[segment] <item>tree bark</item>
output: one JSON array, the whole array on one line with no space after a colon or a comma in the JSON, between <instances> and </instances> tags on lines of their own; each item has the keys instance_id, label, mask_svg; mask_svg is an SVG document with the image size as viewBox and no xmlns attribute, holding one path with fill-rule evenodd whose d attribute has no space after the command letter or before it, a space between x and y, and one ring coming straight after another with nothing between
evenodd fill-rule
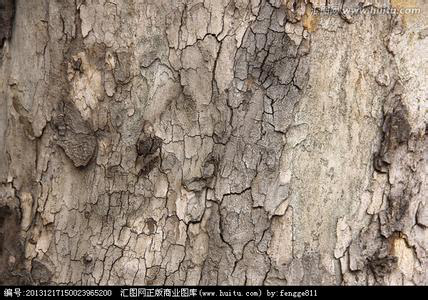
<instances>
[{"instance_id":1,"label":"tree bark","mask_svg":"<svg viewBox=\"0 0 428 300\"><path fill-rule=\"evenodd\" d=\"M377 284L428 284L427 123L428 68L427 5L425 1L329 1L301 0L242 0L26 1L1 0L0 7L0 284L174 284L178 285ZM364 11L385 6L395 9L417 7L420 13L406 14L341 13L321 14L333 6L354 10L364 4Z\"/></svg>"}]
</instances>

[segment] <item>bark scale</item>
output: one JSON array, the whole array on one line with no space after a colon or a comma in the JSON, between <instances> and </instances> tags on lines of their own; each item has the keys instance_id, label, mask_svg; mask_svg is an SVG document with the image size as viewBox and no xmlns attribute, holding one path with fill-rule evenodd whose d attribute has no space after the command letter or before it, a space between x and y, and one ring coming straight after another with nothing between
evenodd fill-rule
<instances>
[{"instance_id":1,"label":"bark scale","mask_svg":"<svg viewBox=\"0 0 428 300\"><path fill-rule=\"evenodd\" d=\"M394 15L350 14L316 15L314 11L325 9L325 1L278 0L110 1L2 1L0 9L0 192L0 283L65 284L386 284L428 284L427 138L426 140L428 76L427 4L423 1L328 1L330 5L353 9L365 2L365 10L385 5L397 9L411 5L420 9L418 14Z\"/></svg>"}]
</instances>

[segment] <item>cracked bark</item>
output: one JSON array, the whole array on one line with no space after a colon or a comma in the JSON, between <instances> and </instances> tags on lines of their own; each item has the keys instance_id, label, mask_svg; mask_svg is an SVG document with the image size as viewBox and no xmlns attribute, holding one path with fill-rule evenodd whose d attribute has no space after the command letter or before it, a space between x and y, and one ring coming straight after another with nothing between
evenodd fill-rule
<instances>
[{"instance_id":1,"label":"cracked bark","mask_svg":"<svg viewBox=\"0 0 428 300\"><path fill-rule=\"evenodd\" d=\"M311 11L323 8L319 1L234 0L165 1L4 1L0 2L0 141L0 283L64 284L427 284L428 217L426 168L427 148L427 72L426 3L419 1L420 15L348 15L316 16Z\"/></svg>"}]
</instances>

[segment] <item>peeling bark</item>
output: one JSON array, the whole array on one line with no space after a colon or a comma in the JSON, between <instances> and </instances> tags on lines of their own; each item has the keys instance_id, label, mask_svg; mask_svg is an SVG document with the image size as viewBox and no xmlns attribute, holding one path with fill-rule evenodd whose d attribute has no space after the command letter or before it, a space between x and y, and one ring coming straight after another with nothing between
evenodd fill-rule
<instances>
[{"instance_id":1,"label":"peeling bark","mask_svg":"<svg viewBox=\"0 0 428 300\"><path fill-rule=\"evenodd\" d=\"M420 14L408 15L339 14L327 16L314 13L327 7L319 1L236 0L158 1L0 1L0 141L0 260L0 284L143 284L234 285L323 284L427 284L428 214L427 195L427 71L426 4L417 0ZM336 1L343 8L357 8L359 1ZM396 1L385 1L385 5L397 7Z\"/></svg>"}]
</instances>

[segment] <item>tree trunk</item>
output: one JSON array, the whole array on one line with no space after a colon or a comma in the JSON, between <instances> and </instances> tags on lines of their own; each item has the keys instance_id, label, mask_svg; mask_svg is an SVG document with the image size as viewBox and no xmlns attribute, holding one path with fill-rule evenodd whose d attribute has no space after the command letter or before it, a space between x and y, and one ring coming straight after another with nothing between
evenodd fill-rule
<instances>
[{"instance_id":1,"label":"tree trunk","mask_svg":"<svg viewBox=\"0 0 428 300\"><path fill-rule=\"evenodd\" d=\"M197 284L269 285L288 284L428 284L427 140L426 136L428 81L427 3L423 1L331 1L299 0L224 0L45 1L0 0L0 284ZM380 14L362 13L385 5L394 9L418 7L419 13ZM326 8L359 8L359 2L367 3L363 12L326 13Z\"/></svg>"}]
</instances>

